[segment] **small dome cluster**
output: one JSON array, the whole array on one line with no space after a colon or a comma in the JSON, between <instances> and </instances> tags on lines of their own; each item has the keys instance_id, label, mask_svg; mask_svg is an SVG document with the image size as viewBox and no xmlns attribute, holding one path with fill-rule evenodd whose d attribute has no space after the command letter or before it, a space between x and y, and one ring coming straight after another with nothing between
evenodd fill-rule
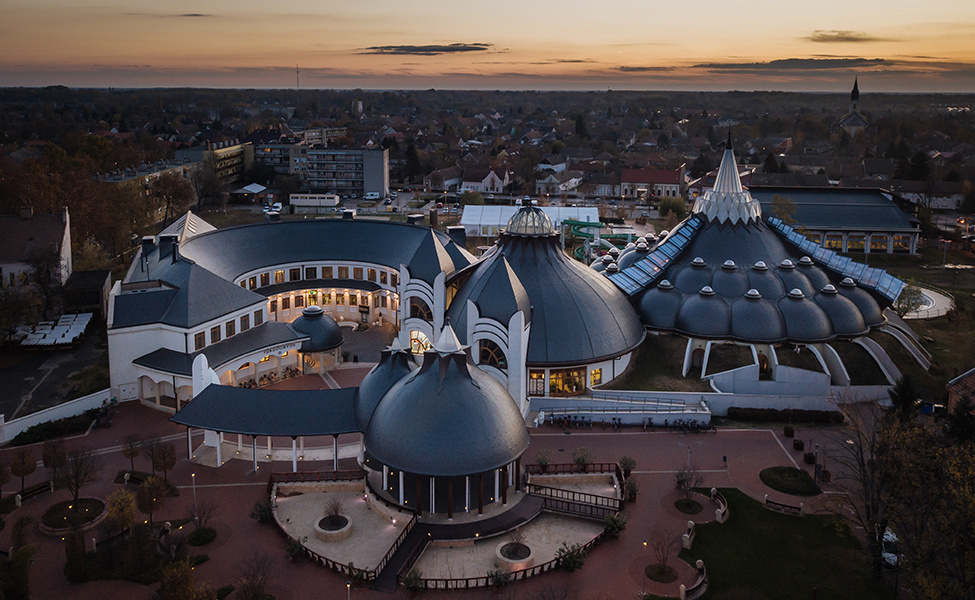
<instances>
[{"instance_id":1,"label":"small dome cluster","mask_svg":"<svg viewBox=\"0 0 975 600\"><path fill-rule=\"evenodd\" d=\"M763 261L758 261L747 269L741 269L731 258L716 265L710 265L699 256L672 269L668 273L675 281L664 280L641 296L638 307L642 319L651 329L676 332L693 337L713 339L732 339L748 342L818 342L838 337L854 337L865 334L870 327L885 323L878 302L847 278L837 286L831 283L828 276L807 257L800 259L797 264L788 258L772 269Z\"/></svg>"}]
</instances>

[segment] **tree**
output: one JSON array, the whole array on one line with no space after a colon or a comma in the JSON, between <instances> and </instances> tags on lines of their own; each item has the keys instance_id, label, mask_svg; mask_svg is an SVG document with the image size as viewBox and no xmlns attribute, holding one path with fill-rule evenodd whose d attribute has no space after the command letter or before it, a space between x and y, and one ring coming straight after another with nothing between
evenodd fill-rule
<instances>
[{"instance_id":1,"label":"tree","mask_svg":"<svg viewBox=\"0 0 975 600\"><path fill-rule=\"evenodd\" d=\"M584 472L588 466L592 461L592 449L587 446L580 446L575 449L572 456L573 462L581 467Z\"/></svg>"},{"instance_id":2,"label":"tree","mask_svg":"<svg viewBox=\"0 0 975 600\"><path fill-rule=\"evenodd\" d=\"M213 517L219 509L219 504L211 498L207 497L202 497L191 509L190 518L197 530L206 528Z\"/></svg>"},{"instance_id":3,"label":"tree","mask_svg":"<svg viewBox=\"0 0 975 600\"><path fill-rule=\"evenodd\" d=\"M700 487L703 481L703 475L697 471L697 469L692 466L685 465L675 472L675 485L676 489L684 494L687 500L691 500L695 488Z\"/></svg>"},{"instance_id":4,"label":"tree","mask_svg":"<svg viewBox=\"0 0 975 600\"><path fill-rule=\"evenodd\" d=\"M666 566L670 558L679 546L678 539L669 531L662 527L658 526L648 530L646 542L655 564Z\"/></svg>"},{"instance_id":5,"label":"tree","mask_svg":"<svg viewBox=\"0 0 975 600\"><path fill-rule=\"evenodd\" d=\"M707 155L702 151L699 156L693 161L689 174L691 178L698 178L702 177L712 170L711 162Z\"/></svg>"},{"instance_id":6,"label":"tree","mask_svg":"<svg viewBox=\"0 0 975 600\"><path fill-rule=\"evenodd\" d=\"M959 445L975 442L975 403L970 395L961 397L948 417L945 426L945 433L948 439Z\"/></svg>"},{"instance_id":7,"label":"tree","mask_svg":"<svg viewBox=\"0 0 975 600\"><path fill-rule=\"evenodd\" d=\"M412 140L410 140L406 150L406 174L411 184L415 182L417 176L422 175L422 167L417 150Z\"/></svg>"},{"instance_id":8,"label":"tree","mask_svg":"<svg viewBox=\"0 0 975 600\"><path fill-rule=\"evenodd\" d=\"M215 600L218 594L206 585L196 586L193 576L193 568L187 558L171 562L163 568L159 593L161 600Z\"/></svg>"},{"instance_id":9,"label":"tree","mask_svg":"<svg viewBox=\"0 0 975 600\"><path fill-rule=\"evenodd\" d=\"M587 128L585 120L584 115L578 114L575 120L575 134L580 137L586 139L590 138Z\"/></svg>"},{"instance_id":10,"label":"tree","mask_svg":"<svg viewBox=\"0 0 975 600\"><path fill-rule=\"evenodd\" d=\"M165 208L163 226L169 225L171 216L174 220L176 215L180 214L186 210L194 197L194 191L188 179L180 175L170 172L164 172L152 181L151 193Z\"/></svg>"},{"instance_id":11,"label":"tree","mask_svg":"<svg viewBox=\"0 0 975 600\"><path fill-rule=\"evenodd\" d=\"M66 453L64 441L60 439L45 441L42 447L42 459L44 467L48 469L50 481L56 481L58 470L64 465L66 458Z\"/></svg>"},{"instance_id":12,"label":"tree","mask_svg":"<svg viewBox=\"0 0 975 600\"><path fill-rule=\"evenodd\" d=\"M107 497L107 513L105 521L105 528L110 532L123 531L131 526L134 521L136 516L135 495L131 492L125 489L118 489Z\"/></svg>"},{"instance_id":13,"label":"tree","mask_svg":"<svg viewBox=\"0 0 975 600\"><path fill-rule=\"evenodd\" d=\"M158 448L154 455L153 462L153 471L160 470L164 471L164 481L168 482L168 470L171 470L177 464L177 452L174 444L170 443L163 443L158 445Z\"/></svg>"},{"instance_id":14,"label":"tree","mask_svg":"<svg viewBox=\"0 0 975 600\"><path fill-rule=\"evenodd\" d=\"M479 192L467 191L460 195L459 199L459 203L464 206L473 205L483 205L484 203L483 196Z\"/></svg>"},{"instance_id":15,"label":"tree","mask_svg":"<svg viewBox=\"0 0 975 600\"><path fill-rule=\"evenodd\" d=\"M157 460L156 456L160 453L161 443L158 439L149 439L141 441L141 452L149 463L152 470L152 475L156 476L156 468Z\"/></svg>"},{"instance_id":16,"label":"tree","mask_svg":"<svg viewBox=\"0 0 975 600\"><path fill-rule=\"evenodd\" d=\"M141 451L142 446L141 441L141 436L136 433L132 433L127 435L123 442L122 452L123 456L130 459L130 472L134 472L134 458L138 457Z\"/></svg>"},{"instance_id":17,"label":"tree","mask_svg":"<svg viewBox=\"0 0 975 600\"><path fill-rule=\"evenodd\" d=\"M11 461L10 466L11 473L15 476L20 477L22 481L21 490L21 495L23 495L25 488L25 478L36 470L37 464L36 458L32 451L25 449L20 449L14 456Z\"/></svg>"},{"instance_id":18,"label":"tree","mask_svg":"<svg viewBox=\"0 0 975 600\"><path fill-rule=\"evenodd\" d=\"M910 421L916 416L918 403L919 394L914 379L909 373L905 372L902 376L888 392L891 401L893 406L893 414L903 421Z\"/></svg>"},{"instance_id":19,"label":"tree","mask_svg":"<svg viewBox=\"0 0 975 600\"><path fill-rule=\"evenodd\" d=\"M163 480L155 476L150 476L137 488L136 501L139 511L147 515L149 519L149 526L153 527L153 514L165 505L166 497L166 486Z\"/></svg>"},{"instance_id":20,"label":"tree","mask_svg":"<svg viewBox=\"0 0 975 600\"><path fill-rule=\"evenodd\" d=\"M26 286L15 285L0 288L0 331L5 337L14 333L17 327L34 323L38 320L43 302L36 291Z\"/></svg>"},{"instance_id":21,"label":"tree","mask_svg":"<svg viewBox=\"0 0 975 600\"><path fill-rule=\"evenodd\" d=\"M787 225L794 225L796 222L795 216L797 208L794 202L787 197L775 193L772 200L771 211L773 215L781 220Z\"/></svg>"},{"instance_id":22,"label":"tree","mask_svg":"<svg viewBox=\"0 0 975 600\"><path fill-rule=\"evenodd\" d=\"M675 224L686 218L687 213L687 207L685 201L679 197L665 197L660 200L658 209L660 217L666 219L671 218ZM672 225L667 228L672 228Z\"/></svg>"},{"instance_id":23,"label":"tree","mask_svg":"<svg viewBox=\"0 0 975 600\"><path fill-rule=\"evenodd\" d=\"M69 451L64 462L56 471L56 477L58 484L68 490L72 495L74 502L73 506L77 507L77 503L82 487L97 482L100 473L101 465L100 457L94 454L91 450L83 448Z\"/></svg>"},{"instance_id":24,"label":"tree","mask_svg":"<svg viewBox=\"0 0 975 600\"><path fill-rule=\"evenodd\" d=\"M908 314L919 310L924 303L924 297L921 289L916 283L916 279L911 278L908 283L898 296L894 304L894 310L899 317L903 317Z\"/></svg>"},{"instance_id":25,"label":"tree","mask_svg":"<svg viewBox=\"0 0 975 600\"><path fill-rule=\"evenodd\" d=\"M779 173L779 165L775 158L774 154L770 151L764 162L763 167L763 173Z\"/></svg>"},{"instance_id":26,"label":"tree","mask_svg":"<svg viewBox=\"0 0 975 600\"><path fill-rule=\"evenodd\" d=\"M220 183L216 175L212 160L205 160L199 168L194 171L190 179L197 202L197 210L201 209L204 203L210 203L221 196L221 188Z\"/></svg>"},{"instance_id":27,"label":"tree","mask_svg":"<svg viewBox=\"0 0 975 600\"><path fill-rule=\"evenodd\" d=\"M247 559L238 564L238 583L236 594L237 600L263 600L265 596L265 591L271 575L273 565L271 557L265 553L256 552Z\"/></svg>"},{"instance_id":28,"label":"tree","mask_svg":"<svg viewBox=\"0 0 975 600\"><path fill-rule=\"evenodd\" d=\"M9 463L5 460L0 459L0 496L2 496L2 486L10 482L11 476L10 467Z\"/></svg>"}]
</instances>

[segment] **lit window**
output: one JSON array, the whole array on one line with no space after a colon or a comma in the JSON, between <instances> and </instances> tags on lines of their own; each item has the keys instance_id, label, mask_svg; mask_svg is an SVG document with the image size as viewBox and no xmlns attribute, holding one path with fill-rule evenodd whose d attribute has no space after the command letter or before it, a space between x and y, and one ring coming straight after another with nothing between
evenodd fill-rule
<instances>
[{"instance_id":1,"label":"lit window","mask_svg":"<svg viewBox=\"0 0 975 600\"><path fill-rule=\"evenodd\" d=\"M317 278L317 267L305 267L305 279L310 280Z\"/></svg>"},{"instance_id":2,"label":"lit window","mask_svg":"<svg viewBox=\"0 0 975 600\"><path fill-rule=\"evenodd\" d=\"M353 270L353 275L354 279L361 280L363 277L363 269L360 267L355 267Z\"/></svg>"},{"instance_id":3,"label":"lit window","mask_svg":"<svg viewBox=\"0 0 975 600\"><path fill-rule=\"evenodd\" d=\"M387 297L384 295L380 297L380 305L383 309L387 307Z\"/></svg>"},{"instance_id":4,"label":"lit window","mask_svg":"<svg viewBox=\"0 0 975 600\"><path fill-rule=\"evenodd\" d=\"M248 280L248 289L254 290L257 286L257 281L256 277L249 277Z\"/></svg>"},{"instance_id":5,"label":"lit window","mask_svg":"<svg viewBox=\"0 0 975 600\"><path fill-rule=\"evenodd\" d=\"M301 294L299 294L295 296L295 306L296 308L303 307L304 305L304 296Z\"/></svg>"},{"instance_id":6,"label":"lit window","mask_svg":"<svg viewBox=\"0 0 975 600\"><path fill-rule=\"evenodd\" d=\"M264 321L263 312L262 310L258 310L254 312L254 326L256 327L262 325Z\"/></svg>"},{"instance_id":7,"label":"lit window","mask_svg":"<svg viewBox=\"0 0 975 600\"><path fill-rule=\"evenodd\" d=\"M336 294L336 305L345 305L346 295L345 297L345 292L340 292Z\"/></svg>"},{"instance_id":8,"label":"lit window","mask_svg":"<svg viewBox=\"0 0 975 600\"><path fill-rule=\"evenodd\" d=\"M491 340L483 339L479 343L479 360L480 364L489 365L502 370L507 369L507 365L506 358L503 351L498 344Z\"/></svg>"},{"instance_id":9,"label":"lit window","mask_svg":"<svg viewBox=\"0 0 975 600\"><path fill-rule=\"evenodd\" d=\"M338 278L341 279L348 279L349 277L349 268L347 267L338 267Z\"/></svg>"},{"instance_id":10,"label":"lit window","mask_svg":"<svg viewBox=\"0 0 975 600\"><path fill-rule=\"evenodd\" d=\"M194 338L195 342L195 350L199 350L203 349L206 345L206 339L205 332L202 332L195 334Z\"/></svg>"},{"instance_id":11,"label":"lit window","mask_svg":"<svg viewBox=\"0 0 975 600\"><path fill-rule=\"evenodd\" d=\"M285 275L284 270L276 270L274 276L275 284L280 284L285 282Z\"/></svg>"},{"instance_id":12,"label":"lit window","mask_svg":"<svg viewBox=\"0 0 975 600\"><path fill-rule=\"evenodd\" d=\"M323 273L322 277L325 279L329 279L333 278L333 267L323 267Z\"/></svg>"},{"instance_id":13,"label":"lit window","mask_svg":"<svg viewBox=\"0 0 975 600\"><path fill-rule=\"evenodd\" d=\"M261 287L269 286L270 282L270 277L269 273L262 273L260 276Z\"/></svg>"},{"instance_id":14,"label":"lit window","mask_svg":"<svg viewBox=\"0 0 975 600\"><path fill-rule=\"evenodd\" d=\"M367 273L369 281L374 282L376 281L376 270L374 269L368 269Z\"/></svg>"},{"instance_id":15,"label":"lit window","mask_svg":"<svg viewBox=\"0 0 975 600\"><path fill-rule=\"evenodd\" d=\"M387 273L386 271L382 271L379 273L380 277L380 282L383 286L387 284Z\"/></svg>"},{"instance_id":16,"label":"lit window","mask_svg":"<svg viewBox=\"0 0 975 600\"><path fill-rule=\"evenodd\" d=\"M590 372L590 385L594 386L598 385L602 383L602 372L601 367L597 369L592 369Z\"/></svg>"},{"instance_id":17,"label":"lit window","mask_svg":"<svg viewBox=\"0 0 975 600\"><path fill-rule=\"evenodd\" d=\"M417 331L410 331L410 348L413 354L422 354L431 348L432 344L427 336L421 332Z\"/></svg>"},{"instance_id":18,"label":"lit window","mask_svg":"<svg viewBox=\"0 0 975 600\"><path fill-rule=\"evenodd\" d=\"M218 326L211 328L210 332L211 344L215 344L221 340L221 328Z\"/></svg>"}]
</instances>

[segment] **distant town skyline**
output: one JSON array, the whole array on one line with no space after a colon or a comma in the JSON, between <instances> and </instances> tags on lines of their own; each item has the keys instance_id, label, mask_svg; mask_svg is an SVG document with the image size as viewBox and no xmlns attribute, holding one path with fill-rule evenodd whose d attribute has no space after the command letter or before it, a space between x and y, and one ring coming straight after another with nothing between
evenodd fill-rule
<instances>
[{"instance_id":1,"label":"distant town skyline","mask_svg":"<svg viewBox=\"0 0 975 600\"><path fill-rule=\"evenodd\" d=\"M5 0L0 27L0 86L154 87L300 88L571 90L767 90L836 92L848 90L856 75L864 92L975 92L975 5L969 0L937 0L925 3L902 0L847 2L832 0L803 4L763 1L748 4L702 0L663 4L632 0L597 3L566 0L558 4L501 0L458 3L436 0L366 1L351 3L324 3L312 0L269 3L252 0L197 0L152 4L134 0Z\"/></svg>"}]
</instances>

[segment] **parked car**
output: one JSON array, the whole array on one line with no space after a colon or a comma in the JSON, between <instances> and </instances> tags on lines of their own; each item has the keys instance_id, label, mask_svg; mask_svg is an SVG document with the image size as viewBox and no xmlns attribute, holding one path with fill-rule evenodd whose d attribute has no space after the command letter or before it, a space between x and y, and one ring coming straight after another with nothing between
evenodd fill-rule
<instances>
[{"instance_id":1,"label":"parked car","mask_svg":"<svg viewBox=\"0 0 975 600\"><path fill-rule=\"evenodd\" d=\"M390 205L392 201L391 198L387 198L384 200L384 204L386 205Z\"/></svg>"},{"instance_id":2,"label":"parked car","mask_svg":"<svg viewBox=\"0 0 975 600\"><path fill-rule=\"evenodd\" d=\"M896 568L899 564L902 557L899 547L899 540L896 534L890 528L886 528L883 538L883 545L882 558L885 564L889 567Z\"/></svg>"}]
</instances>

